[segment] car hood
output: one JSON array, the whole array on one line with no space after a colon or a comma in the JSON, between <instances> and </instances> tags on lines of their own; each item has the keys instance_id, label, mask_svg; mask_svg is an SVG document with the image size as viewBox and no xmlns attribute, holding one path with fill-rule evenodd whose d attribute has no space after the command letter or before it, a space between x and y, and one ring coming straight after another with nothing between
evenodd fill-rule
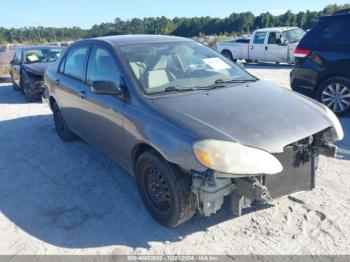
<instances>
[{"instance_id":1,"label":"car hood","mask_svg":"<svg viewBox=\"0 0 350 262\"><path fill-rule=\"evenodd\" d=\"M262 149L272 153L283 152L285 146L322 131L333 125L327 114L326 110L318 103L285 88L275 86L261 81L253 83L234 85L224 88L206 91L199 91L161 96L153 99L153 103L170 118L183 128L199 139L215 139L229 141L235 141L245 145Z\"/></svg>"},{"instance_id":2,"label":"car hood","mask_svg":"<svg viewBox=\"0 0 350 262\"><path fill-rule=\"evenodd\" d=\"M29 72L40 76L43 76L46 69L54 63L50 62L44 62L46 63L42 63L24 64L23 67L24 69Z\"/></svg>"}]
</instances>

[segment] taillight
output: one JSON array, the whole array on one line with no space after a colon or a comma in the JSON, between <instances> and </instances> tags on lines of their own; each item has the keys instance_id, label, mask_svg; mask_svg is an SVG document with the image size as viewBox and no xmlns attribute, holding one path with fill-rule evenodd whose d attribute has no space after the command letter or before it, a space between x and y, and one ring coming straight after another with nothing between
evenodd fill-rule
<instances>
[{"instance_id":1,"label":"taillight","mask_svg":"<svg viewBox=\"0 0 350 262\"><path fill-rule=\"evenodd\" d=\"M311 54L312 51L306 49L296 48L294 52L294 56L296 57L300 57L302 58L306 57Z\"/></svg>"}]
</instances>

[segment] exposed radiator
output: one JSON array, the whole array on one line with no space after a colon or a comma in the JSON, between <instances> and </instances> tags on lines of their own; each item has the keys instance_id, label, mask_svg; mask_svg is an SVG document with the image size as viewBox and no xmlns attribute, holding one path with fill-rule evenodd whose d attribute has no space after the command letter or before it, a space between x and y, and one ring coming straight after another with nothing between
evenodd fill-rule
<instances>
[{"instance_id":1,"label":"exposed radiator","mask_svg":"<svg viewBox=\"0 0 350 262\"><path fill-rule=\"evenodd\" d=\"M316 156L311 153L310 147L308 148L304 146L288 146L283 153L273 155L281 162L283 166L283 170L281 173L274 175L268 175L264 176L264 185L267 187L272 198L276 198L293 193L301 191L307 191L312 190L314 186L315 172L314 164Z\"/></svg>"}]
</instances>

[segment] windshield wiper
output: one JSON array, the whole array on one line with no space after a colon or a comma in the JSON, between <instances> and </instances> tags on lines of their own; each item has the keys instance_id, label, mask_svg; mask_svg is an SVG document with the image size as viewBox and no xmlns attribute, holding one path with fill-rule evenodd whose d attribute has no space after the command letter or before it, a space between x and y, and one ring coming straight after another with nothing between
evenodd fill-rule
<instances>
[{"instance_id":1,"label":"windshield wiper","mask_svg":"<svg viewBox=\"0 0 350 262\"><path fill-rule=\"evenodd\" d=\"M249 79L232 79L228 80L218 79L213 83L217 84L234 83L240 83L251 82L255 82L259 80L258 78L253 78Z\"/></svg>"},{"instance_id":2,"label":"windshield wiper","mask_svg":"<svg viewBox=\"0 0 350 262\"><path fill-rule=\"evenodd\" d=\"M170 87L166 87L164 90L164 92L182 92L193 91L197 89L189 87L184 87L168 86Z\"/></svg>"},{"instance_id":3,"label":"windshield wiper","mask_svg":"<svg viewBox=\"0 0 350 262\"><path fill-rule=\"evenodd\" d=\"M193 91L197 90L195 88L187 87L179 87L173 86L169 86L167 87L163 90L158 91L154 92L150 92L147 94L156 94L168 92L186 92Z\"/></svg>"}]
</instances>

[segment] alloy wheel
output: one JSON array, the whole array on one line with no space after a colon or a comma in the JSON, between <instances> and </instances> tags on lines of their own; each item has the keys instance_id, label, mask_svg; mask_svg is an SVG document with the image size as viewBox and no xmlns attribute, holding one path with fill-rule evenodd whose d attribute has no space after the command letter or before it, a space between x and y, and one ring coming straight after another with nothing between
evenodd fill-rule
<instances>
[{"instance_id":1,"label":"alloy wheel","mask_svg":"<svg viewBox=\"0 0 350 262\"><path fill-rule=\"evenodd\" d=\"M343 84L338 83L334 83L329 85L323 90L321 99L322 103L334 111L334 112L339 113L346 111L350 106L350 91L349 87Z\"/></svg>"}]
</instances>

